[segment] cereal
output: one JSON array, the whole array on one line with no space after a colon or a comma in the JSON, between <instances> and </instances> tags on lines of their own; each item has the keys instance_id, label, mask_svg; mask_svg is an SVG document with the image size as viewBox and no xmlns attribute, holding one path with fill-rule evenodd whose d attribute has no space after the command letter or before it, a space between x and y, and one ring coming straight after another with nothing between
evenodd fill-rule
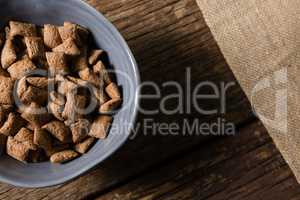
<instances>
[{"instance_id":1,"label":"cereal","mask_svg":"<svg viewBox=\"0 0 300 200\"><path fill-rule=\"evenodd\" d=\"M9 25L0 31L1 64L0 69L0 154L5 153L21 162L39 162L48 160L53 163L63 163L70 161L87 152L98 139L105 139L112 124L114 111L122 104L122 96L116 83L113 82L108 71L103 62L105 52L100 49L91 48L92 39L89 31L84 27L67 21L61 26L46 24L41 27L29 23L10 21Z\"/></svg>"},{"instance_id":2,"label":"cereal","mask_svg":"<svg viewBox=\"0 0 300 200\"><path fill-rule=\"evenodd\" d=\"M17 56L15 48L12 40L10 39L6 40L6 41L2 50L1 57L1 64L4 69L6 69L7 68L17 60Z\"/></svg>"},{"instance_id":3,"label":"cereal","mask_svg":"<svg viewBox=\"0 0 300 200\"><path fill-rule=\"evenodd\" d=\"M56 26L48 24L47 24L45 25L44 26L44 38L43 36L45 46L51 49L56 47L62 43L62 40L58 31L58 28Z\"/></svg>"},{"instance_id":4,"label":"cereal","mask_svg":"<svg viewBox=\"0 0 300 200\"><path fill-rule=\"evenodd\" d=\"M107 137L107 133L110 126L112 122L112 117L107 115L102 115L98 117L97 117L93 123L92 122L91 128L89 134L91 136L100 139L105 139Z\"/></svg>"},{"instance_id":5,"label":"cereal","mask_svg":"<svg viewBox=\"0 0 300 200\"><path fill-rule=\"evenodd\" d=\"M80 155L76 152L72 150L66 150L53 154L50 158L51 162L56 163L61 163L69 161L79 156Z\"/></svg>"}]
</instances>

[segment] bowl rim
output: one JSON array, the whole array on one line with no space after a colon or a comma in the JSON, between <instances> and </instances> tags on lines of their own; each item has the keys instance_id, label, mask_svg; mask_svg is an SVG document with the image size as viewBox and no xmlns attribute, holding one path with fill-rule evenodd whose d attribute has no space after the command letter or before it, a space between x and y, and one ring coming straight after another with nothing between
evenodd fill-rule
<instances>
[{"instance_id":1,"label":"bowl rim","mask_svg":"<svg viewBox=\"0 0 300 200\"><path fill-rule=\"evenodd\" d=\"M26 188L41 188L53 186L69 182L82 175L98 165L109 157L119 149L127 141L130 134L126 134L128 135L116 145L100 157L90 162L79 170L67 176L65 176L59 179L48 181L34 183L32 182L17 181L4 177L0 173L0 182L6 183L14 186ZM123 47L129 57L130 62L135 76L135 80L138 86L140 85L141 81L140 74L137 63L134 57L132 52L127 43L121 34L115 26L101 13L93 7L86 2L82 0L71 0L81 4L90 12L94 15L99 18L107 25L108 29L112 32L119 42ZM130 126L128 128L128 132L130 132L136 122L137 118L138 110L138 106L140 102L140 89L137 89L135 92L133 113L132 114Z\"/></svg>"}]
</instances>

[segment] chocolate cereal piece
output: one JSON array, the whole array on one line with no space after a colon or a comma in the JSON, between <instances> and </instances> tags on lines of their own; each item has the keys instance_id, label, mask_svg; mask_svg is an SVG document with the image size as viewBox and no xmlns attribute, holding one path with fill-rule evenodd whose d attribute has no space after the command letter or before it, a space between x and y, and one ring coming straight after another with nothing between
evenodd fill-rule
<instances>
[{"instance_id":1,"label":"chocolate cereal piece","mask_svg":"<svg viewBox=\"0 0 300 200\"><path fill-rule=\"evenodd\" d=\"M32 71L36 69L36 67L34 63L29 59L27 58L23 58L22 60L18 61L10 66L8 69L8 71L10 75L13 79L20 79L27 74Z\"/></svg>"},{"instance_id":2,"label":"chocolate cereal piece","mask_svg":"<svg viewBox=\"0 0 300 200\"><path fill-rule=\"evenodd\" d=\"M87 102L87 101L86 97L82 95L77 95L73 93L75 92L68 92L67 95L66 99L67 99L64 110L62 114L63 118L66 119L76 121L83 115L83 111Z\"/></svg>"},{"instance_id":3,"label":"chocolate cereal piece","mask_svg":"<svg viewBox=\"0 0 300 200\"><path fill-rule=\"evenodd\" d=\"M88 120L84 119L79 119L78 121L70 126L71 131L72 135L72 139L74 143L76 143L80 142L88 136L90 126L90 122Z\"/></svg>"},{"instance_id":4,"label":"chocolate cereal piece","mask_svg":"<svg viewBox=\"0 0 300 200\"><path fill-rule=\"evenodd\" d=\"M37 150L37 146L34 144L33 140L34 136L32 131L26 128L21 128L18 133L14 136L14 139L20 142L26 143L27 144L29 149L33 150Z\"/></svg>"},{"instance_id":5,"label":"chocolate cereal piece","mask_svg":"<svg viewBox=\"0 0 300 200\"><path fill-rule=\"evenodd\" d=\"M56 138L60 141L64 143L69 143L71 140L71 134L69 129L63 122L57 121L52 121L47 124L45 124L42 128L46 129L49 132Z\"/></svg>"},{"instance_id":6,"label":"chocolate cereal piece","mask_svg":"<svg viewBox=\"0 0 300 200\"><path fill-rule=\"evenodd\" d=\"M28 83L35 87L43 89L47 89L48 85L50 82L50 80L48 78L44 77L27 77L26 80Z\"/></svg>"},{"instance_id":7,"label":"chocolate cereal piece","mask_svg":"<svg viewBox=\"0 0 300 200\"><path fill-rule=\"evenodd\" d=\"M65 54L61 52L46 52L46 56L49 67L49 70L54 74L66 73L68 72L67 59Z\"/></svg>"},{"instance_id":8,"label":"chocolate cereal piece","mask_svg":"<svg viewBox=\"0 0 300 200\"><path fill-rule=\"evenodd\" d=\"M62 44L52 49L54 53L55 52L62 52L66 54L67 55L73 56L77 56L81 53L74 40L75 39L70 38L66 40L62 43Z\"/></svg>"},{"instance_id":9,"label":"chocolate cereal piece","mask_svg":"<svg viewBox=\"0 0 300 200\"><path fill-rule=\"evenodd\" d=\"M30 37L35 37L37 36L37 32L36 27L34 24L25 23L13 21L11 21L9 22L10 30L10 36L13 37L17 36Z\"/></svg>"},{"instance_id":10,"label":"chocolate cereal piece","mask_svg":"<svg viewBox=\"0 0 300 200\"><path fill-rule=\"evenodd\" d=\"M52 113L54 117L61 121L64 121L64 118L62 117L62 113L64 109L64 105L59 105L53 102L49 102L48 107L49 112Z\"/></svg>"},{"instance_id":11,"label":"chocolate cereal piece","mask_svg":"<svg viewBox=\"0 0 300 200\"><path fill-rule=\"evenodd\" d=\"M82 70L81 70L78 72L79 76L81 79L89 82L97 87L102 87L100 76L92 71L90 68L86 68Z\"/></svg>"},{"instance_id":12,"label":"chocolate cereal piece","mask_svg":"<svg viewBox=\"0 0 300 200\"><path fill-rule=\"evenodd\" d=\"M100 75L100 79L104 81L107 85L111 83L112 82L110 78L109 74L103 63L100 61L98 61L93 67L94 72Z\"/></svg>"},{"instance_id":13,"label":"chocolate cereal piece","mask_svg":"<svg viewBox=\"0 0 300 200\"><path fill-rule=\"evenodd\" d=\"M56 47L62 43L62 39L61 38L57 27L53 25L47 24L45 24L44 27L44 40L45 46L51 49Z\"/></svg>"},{"instance_id":14,"label":"chocolate cereal piece","mask_svg":"<svg viewBox=\"0 0 300 200\"><path fill-rule=\"evenodd\" d=\"M45 55L45 53L43 41L41 38L37 37L25 37L25 42L27 49L28 55L30 59L43 58Z\"/></svg>"},{"instance_id":15,"label":"chocolate cereal piece","mask_svg":"<svg viewBox=\"0 0 300 200\"><path fill-rule=\"evenodd\" d=\"M47 110L37 104L38 103L32 102L29 106L22 108L21 109L22 112L21 117L28 121L29 122L35 127L40 127L45 124L49 122L52 118L50 114L47 111Z\"/></svg>"},{"instance_id":16,"label":"chocolate cereal piece","mask_svg":"<svg viewBox=\"0 0 300 200\"><path fill-rule=\"evenodd\" d=\"M58 28L59 32L60 35L63 41L65 41L69 39L70 38L71 38L78 44L80 44L81 43L80 38L78 32L77 25L70 22L66 22L65 21L64 26Z\"/></svg>"},{"instance_id":17,"label":"chocolate cereal piece","mask_svg":"<svg viewBox=\"0 0 300 200\"><path fill-rule=\"evenodd\" d=\"M25 125L25 121L18 115L13 113L10 113L7 119L0 129L0 134L2 134L8 136L13 136Z\"/></svg>"},{"instance_id":18,"label":"chocolate cereal piece","mask_svg":"<svg viewBox=\"0 0 300 200\"><path fill-rule=\"evenodd\" d=\"M101 105L99 109L99 112L104 114L108 114L112 112L121 105L121 101L122 103L121 99L112 99L108 101Z\"/></svg>"},{"instance_id":19,"label":"chocolate cereal piece","mask_svg":"<svg viewBox=\"0 0 300 200\"><path fill-rule=\"evenodd\" d=\"M12 105L0 105L0 125L2 126L6 119L9 113L12 111L13 107Z\"/></svg>"},{"instance_id":20,"label":"chocolate cereal piece","mask_svg":"<svg viewBox=\"0 0 300 200\"><path fill-rule=\"evenodd\" d=\"M121 97L118 87L115 83L114 84L113 82L109 84L105 89L106 92L111 99L120 99Z\"/></svg>"},{"instance_id":21,"label":"chocolate cereal piece","mask_svg":"<svg viewBox=\"0 0 300 200\"><path fill-rule=\"evenodd\" d=\"M7 39L2 50L1 55L1 62L2 68L6 69L17 60L17 56L16 52L12 39Z\"/></svg>"},{"instance_id":22,"label":"chocolate cereal piece","mask_svg":"<svg viewBox=\"0 0 300 200\"><path fill-rule=\"evenodd\" d=\"M8 77L0 76L0 104L11 105L14 103L13 94L14 81L12 79Z\"/></svg>"},{"instance_id":23,"label":"chocolate cereal piece","mask_svg":"<svg viewBox=\"0 0 300 200\"><path fill-rule=\"evenodd\" d=\"M76 144L74 148L76 151L82 154L86 153L90 148L93 143L94 143L95 139L94 137L89 137L87 138L80 143Z\"/></svg>"},{"instance_id":24,"label":"chocolate cereal piece","mask_svg":"<svg viewBox=\"0 0 300 200\"><path fill-rule=\"evenodd\" d=\"M21 97L21 101L26 104L28 104L32 102L35 102L40 105L45 105L48 100L48 94L47 90L38 88L33 86L29 86L26 91L25 91Z\"/></svg>"},{"instance_id":25,"label":"chocolate cereal piece","mask_svg":"<svg viewBox=\"0 0 300 200\"><path fill-rule=\"evenodd\" d=\"M44 149L47 150L51 148L51 139L52 141L51 137L50 133L49 133L45 130L37 127L37 128L34 129L34 135L33 140L34 144L35 144Z\"/></svg>"},{"instance_id":26,"label":"chocolate cereal piece","mask_svg":"<svg viewBox=\"0 0 300 200\"><path fill-rule=\"evenodd\" d=\"M76 58L74 58L74 69L75 71L79 71L85 69L89 67L88 64L87 48L85 47L84 47L80 50L81 52L80 56L79 56Z\"/></svg>"},{"instance_id":27,"label":"chocolate cereal piece","mask_svg":"<svg viewBox=\"0 0 300 200\"><path fill-rule=\"evenodd\" d=\"M92 124L91 127L89 134L91 136L100 139L105 139L107 137L107 133L112 122L112 117L107 115L101 115L96 118Z\"/></svg>"},{"instance_id":28,"label":"chocolate cereal piece","mask_svg":"<svg viewBox=\"0 0 300 200\"><path fill-rule=\"evenodd\" d=\"M61 163L69 161L74 159L75 158L79 156L80 155L76 152L72 150L63 150L65 151L58 152L54 154L50 157L50 161L53 163Z\"/></svg>"},{"instance_id":29,"label":"chocolate cereal piece","mask_svg":"<svg viewBox=\"0 0 300 200\"><path fill-rule=\"evenodd\" d=\"M100 57L103 53L104 51L99 49L95 49L91 51L89 57L89 59L88 60L90 65L95 65L97 61L98 61Z\"/></svg>"},{"instance_id":30,"label":"chocolate cereal piece","mask_svg":"<svg viewBox=\"0 0 300 200\"><path fill-rule=\"evenodd\" d=\"M29 153L30 149L26 143L22 142L19 141L15 139L11 136L9 136L7 140L6 150L7 154L16 159L25 163L28 158Z\"/></svg>"}]
</instances>

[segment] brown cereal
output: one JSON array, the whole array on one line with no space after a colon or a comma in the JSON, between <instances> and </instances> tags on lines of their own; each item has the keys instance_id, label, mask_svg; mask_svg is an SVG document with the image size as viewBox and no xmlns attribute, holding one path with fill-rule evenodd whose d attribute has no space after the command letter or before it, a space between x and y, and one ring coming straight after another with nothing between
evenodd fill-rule
<instances>
[{"instance_id":1,"label":"brown cereal","mask_svg":"<svg viewBox=\"0 0 300 200\"><path fill-rule=\"evenodd\" d=\"M27 77L26 80L28 83L35 87L43 89L47 89L48 85L50 82L50 80L48 78L44 77Z\"/></svg>"},{"instance_id":2,"label":"brown cereal","mask_svg":"<svg viewBox=\"0 0 300 200\"><path fill-rule=\"evenodd\" d=\"M83 111L87 102L86 96L74 94L74 92L68 92L66 98L67 99L64 110L62 114L63 118L66 119L76 121L83 115L82 111Z\"/></svg>"},{"instance_id":3,"label":"brown cereal","mask_svg":"<svg viewBox=\"0 0 300 200\"><path fill-rule=\"evenodd\" d=\"M74 69L75 71L79 71L85 69L89 67L88 64L87 49L88 48L84 47L81 50L81 55L74 59Z\"/></svg>"},{"instance_id":4,"label":"brown cereal","mask_svg":"<svg viewBox=\"0 0 300 200\"><path fill-rule=\"evenodd\" d=\"M45 46L51 49L56 47L62 43L62 40L58 31L58 28L56 26L48 24L45 24L44 27L44 40Z\"/></svg>"},{"instance_id":5,"label":"brown cereal","mask_svg":"<svg viewBox=\"0 0 300 200\"><path fill-rule=\"evenodd\" d=\"M38 127L34 129L34 135L33 140L34 144L39 146L40 147L46 150L51 148L52 144L51 146L51 138L50 133L49 133L45 130L41 128L38 128Z\"/></svg>"},{"instance_id":6,"label":"brown cereal","mask_svg":"<svg viewBox=\"0 0 300 200\"><path fill-rule=\"evenodd\" d=\"M65 41L70 38L71 38L78 44L80 44L81 43L80 38L78 33L78 29L77 25L69 22L65 22L64 25L64 26L58 28L59 32L60 35L63 41Z\"/></svg>"},{"instance_id":7,"label":"brown cereal","mask_svg":"<svg viewBox=\"0 0 300 200\"><path fill-rule=\"evenodd\" d=\"M7 39L2 50L1 55L1 64L4 69L6 69L17 60L17 55L12 39Z\"/></svg>"},{"instance_id":8,"label":"brown cereal","mask_svg":"<svg viewBox=\"0 0 300 200\"><path fill-rule=\"evenodd\" d=\"M27 58L23 58L22 60L18 61L10 66L8 69L8 71L10 75L13 79L20 79L27 74L32 71L36 69L36 67L34 63L29 59Z\"/></svg>"},{"instance_id":9,"label":"brown cereal","mask_svg":"<svg viewBox=\"0 0 300 200\"><path fill-rule=\"evenodd\" d=\"M84 68L86 69L81 70L78 72L79 76L81 79L89 82L93 84L98 87L102 87L101 80L99 76L90 69L88 68Z\"/></svg>"},{"instance_id":10,"label":"brown cereal","mask_svg":"<svg viewBox=\"0 0 300 200\"><path fill-rule=\"evenodd\" d=\"M70 38L66 40L62 43L62 44L52 49L54 53L55 52L61 52L66 54L67 55L73 56L77 56L81 53L74 40L75 39Z\"/></svg>"},{"instance_id":11,"label":"brown cereal","mask_svg":"<svg viewBox=\"0 0 300 200\"><path fill-rule=\"evenodd\" d=\"M62 117L62 113L64 109L64 105L59 105L54 102L50 101L52 102L49 102L48 107L49 113L52 113L54 117L61 121L64 121L64 118Z\"/></svg>"},{"instance_id":12,"label":"brown cereal","mask_svg":"<svg viewBox=\"0 0 300 200\"><path fill-rule=\"evenodd\" d=\"M112 82L110 78L109 74L103 63L100 61L98 61L93 67L94 72L100 75L100 79L102 79L106 84L110 84Z\"/></svg>"},{"instance_id":13,"label":"brown cereal","mask_svg":"<svg viewBox=\"0 0 300 200\"><path fill-rule=\"evenodd\" d=\"M13 94L14 81L10 78L8 77L0 76L0 104L12 105L14 103Z\"/></svg>"},{"instance_id":14,"label":"brown cereal","mask_svg":"<svg viewBox=\"0 0 300 200\"><path fill-rule=\"evenodd\" d=\"M106 92L111 99L120 99L121 97L118 87L115 83L114 84L113 82L109 84L105 89Z\"/></svg>"},{"instance_id":15,"label":"brown cereal","mask_svg":"<svg viewBox=\"0 0 300 200\"><path fill-rule=\"evenodd\" d=\"M32 131L26 128L21 128L18 133L14 136L14 139L20 142L24 142L24 143L28 144L28 148L32 150L37 150L37 146L34 144L33 140L34 136Z\"/></svg>"},{"instance_id":16,"label":"brown cereal","mask_svg":"<svg viewBox=\"0 0 300 200\"><path fill-rule=\"evenodd\" d=\"M53 163L61 163L69 161L74 159L75 158L79 156L80 155L76 152L72 150L63 150L65 151L58 152L54 154L50 157L50 161Z\"/></svg>"},{"instance_id":17,"label":"brown cereal","mask_svg":"<svg viewBox=\"0 0 300 200\"><path fill-rule=\"evenodd\" d=\"M48 100L48 94L47 90L38 88L33 86L29 86L27 89L20 98L23 103L28 104L32 102L35 102L40 105L45 105L45 104Z\"/></svg>"},{"instance_id":18,"label":"brown cereal","mask_svg":"<svg viewBox=\"0 0 300 200\"><path fill-rule=\"evenodd\" d=\"M14 113L9 113L9 114L7 119L0 129L0 134L2 134L8 136L13 136L25 125L25 121L18 115Z\"/></svg>"},{"instance_id":19,"label":"brown cereal","mask_svg":"<svg viewBox=\"0 0 300 200\"><path fill-rule=\"evenodd\" d=\"M70 126L71 131L72 135L72 139L74 143L76 143L80 142L88 136L88 134L90 126L90 122L88 120L84 119L79 119L78 121Z\"/></svg>"},{"instance_id":20,"label":"brown cereal","mask_svg":"<svg viewBox=\"0 0 300 200\"><path fill-rule=\"evenodd\" d=\"M37 104L38 103L32 102L28 107L22 108L22 112L21 117L23 118L29 122L35 127L40 127L45 124L49 122L52 118L52 117L47 111L47 110Z\"/></svg>"},{"instance_id":21,"label":"brown cereal","mask_svg":"<svg viewBox=\"0 0 300 200\"><path fill-rule=\"evenodd\" d=\"M95 49L91 51L89 57L89 59L88 60L90 65L95 65L97 61L98 61L100 57L103 53L104 51L99 49Z\"/></svg>"},{"instance_id":22,"label":"brown cereal","mask_svg":"<svg viewBox=\"0 0 300 200\"><path fill-rule=\"evenodd\" d=\"M95 138L93 137L89 137L87 138L80 143L76 144L74 148L76 151L82 154L86 153L94 142L95 140Z\"/></svg>"},{"instance_id":23,"label":"brown cereal","mask_svg":"<svg viewBox=\"0 0 300 200\"><path fill-rule=\"evenodd\" d=\"M33 24L18 22L14 21L10 21L9 23L10 29L10 36L12 37L16 36L31 37L36 37L37 35L37 33L36 26Z\"/></svg>"},{"instance_id":24,"label":"brown cereal","mask_svg":"<svg viewBox=\"0 0 300 200\"><path fill-rule=\"evenodd\" d=\"M71 140L71 136L69 128L62 122L58 121L52 121L47 124L45 124L42 128L46 129L49 132L56 138L60 141L64 143L69 143Z\"/></svg>"},{"instance_id":25,"label":"brown cereal","mask_svg":"<svg viewBox=\"0 0 300 200\"><path fill-rule=\"evenodd\" d=\"M91 127L89 134L91 136L100 139L105 139L107 137L107 133L110 126L112 122L112 117L107 115L101 115L97 117L92 124Z\"/></svg>"},{"instance_id":26,"label":"brown cereal","mask_svg":"<svg viewBox=\"0 0 300 200\"><path fill-rule=\"evenodd\" d=\"M60 73L66 73L68 72L67 59L65 54L61 52L46 52L46 56L49 67L49 69L53 74Z\"/></svg>"},{"instance_id":27,"label":"brown cereal","mask_svg":"<svg viewBox=\"0 0 300 200\"><path fill-rule=\"evenodd\" d=\"M122 101L120 100L122 99L111 99L100 106L99 111L101 113L106 114L110 113L120 106Z\"/></svg>"},{"instance_id":28,"label":"brown cereal","mask_svg":"<svg viewBox=\"0 0 300 200\"><path fill-rule=\"evenodd\" d=\"M7 154L16 159L25 163L28 158L29 153L30 149L26 143L22 142L19 141L15 139L11 136L9 136L7 140L6 150Z\"/></svg>"},{"instance_id":29,"label":"brown cereal","mask_svg":"<svg viewBox=\"0 0 300 200\"><path fill-rule=\"evenodd\" d=\"M25 42L27 49L28 55L30 59L43 58L45 55L45 53L43 41L41 38L37 37L25 37Z\"/></svg>"}]
</instances>

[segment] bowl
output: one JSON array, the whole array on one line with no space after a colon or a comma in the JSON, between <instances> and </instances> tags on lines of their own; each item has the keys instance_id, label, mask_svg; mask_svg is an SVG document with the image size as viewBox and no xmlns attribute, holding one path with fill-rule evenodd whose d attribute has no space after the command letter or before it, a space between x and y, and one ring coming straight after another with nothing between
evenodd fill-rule
<instances>
[{"instance_id":1,"label":"bowl","mask_svg":"<svg viewBox=\"0 0 300 200\"><path fill-rule=\"evenodd\" d=\"M107 139L99 141L90 149L88 153L70 162L63 164L54 164L47 162L30 164L25 164L5 155L0 157L0 181L17 186L33 188L51 186L63 183L79 176L103 161L118 149L127 139L136 117L138 104L138 98L139 72L134 58L127 44L115 27L102 15L96 10L81 0L28 0L24 1L16 0L0 0L0 26L2 27L10 20L17 20L29 22L40 25L47 24L47 23L61 25L65 21L70 21L81 25L88 28L91 32L95 40L96 45L107 52L111 66L116 70L116 79L118 84L122 90L123 104L122 108L115 114L113 123Z\"/></svg>"}]
</instances>

